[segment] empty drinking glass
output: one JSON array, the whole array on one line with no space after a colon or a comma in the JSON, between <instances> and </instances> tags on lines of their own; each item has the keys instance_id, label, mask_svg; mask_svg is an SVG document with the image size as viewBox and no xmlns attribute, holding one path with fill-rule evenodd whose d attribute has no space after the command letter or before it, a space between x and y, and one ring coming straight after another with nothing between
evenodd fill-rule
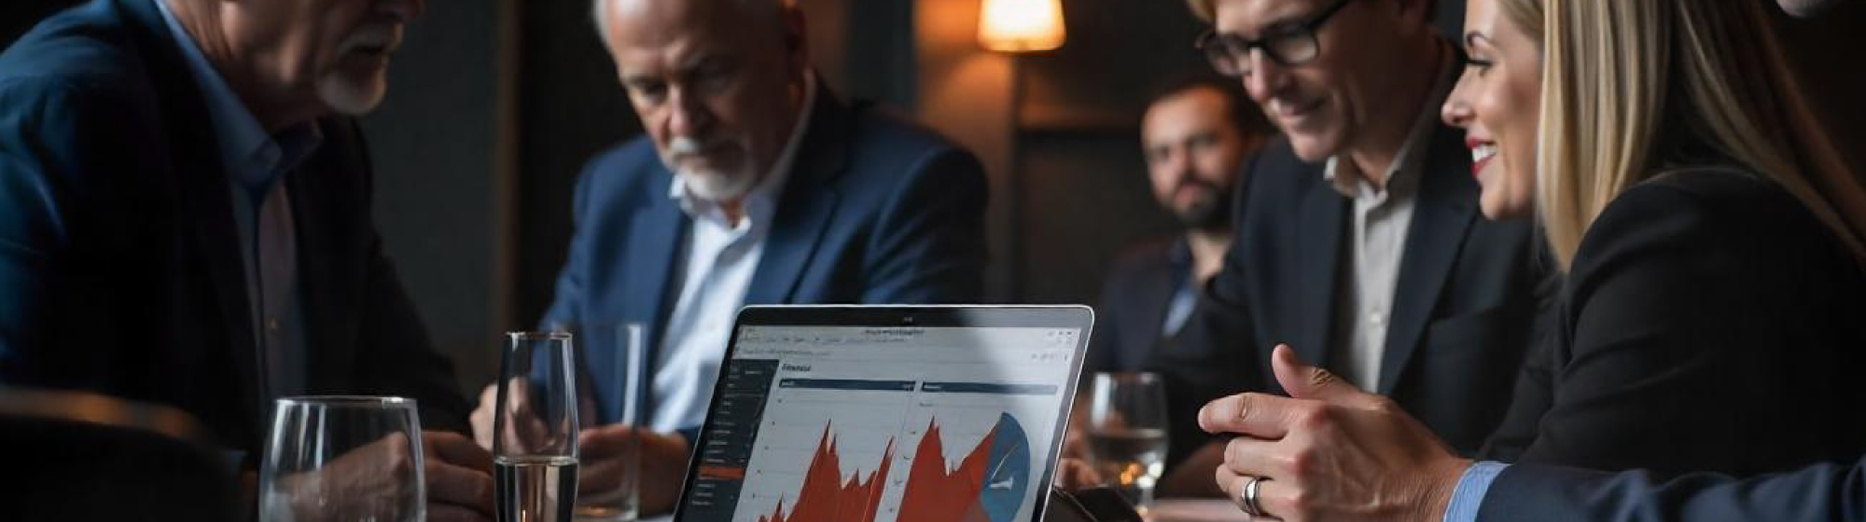
<instances>
[{"instance_id":1,"label":"empty drinking glass","mask_svg":"<svg viewBox=\"0 0 1866 522\"><path fill-rule=\"evenodd\" d=\"M260 519L268 521L319 522L378 521L421 521L425 519L425 487L419 423L415 400L397 397L317 396L280 398L275 403L259 477Z\"/></svg>"}]
</instances>

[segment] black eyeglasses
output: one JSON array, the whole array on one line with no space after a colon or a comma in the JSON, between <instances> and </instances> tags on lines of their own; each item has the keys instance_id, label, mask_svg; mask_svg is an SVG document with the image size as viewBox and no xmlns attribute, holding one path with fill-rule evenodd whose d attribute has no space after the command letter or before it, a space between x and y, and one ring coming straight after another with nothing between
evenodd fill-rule
<instances>
[{"instance_id":1,"label":"black eyeglasses","mask_svg":"<svg viewBox=\"0 0 1866 522\"><path fill-rule=\"evenodd\" d=\"M1239 36L1208 30L1196 40L1195 47L1204 52L1208 60L1217 72L1227 76L1239 77L1251 74L1250 53L1253 49L1262 49L1268 57L1283 65L1299 65L1313 61L1321 53L1315 32L1330 18L1353 0L1339 0L1303 23L1275 30L1256 40L1247 39Z\"/></svg>"}]
</instances>

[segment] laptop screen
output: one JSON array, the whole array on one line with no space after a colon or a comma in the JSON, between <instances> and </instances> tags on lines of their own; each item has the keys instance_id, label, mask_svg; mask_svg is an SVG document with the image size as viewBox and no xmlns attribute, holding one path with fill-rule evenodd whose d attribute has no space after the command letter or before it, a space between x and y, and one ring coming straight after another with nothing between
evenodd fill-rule
<instances>
[{"instance_id":1,"label":"laptop screen","mask_svg":"<svg viewBox=\"0 0 1866 522\"><path fill-rule=\"evenodd\" d=\"M1088 328L1086 309L1067 309L1082 320L1029 324L958 325L969 321L919 321L918 326L825 324L796 325L752 324L743 317L724 365L677 517L684 522L1020 522L1032 520L1046 491Z\"/></svg>"}]
</instances>

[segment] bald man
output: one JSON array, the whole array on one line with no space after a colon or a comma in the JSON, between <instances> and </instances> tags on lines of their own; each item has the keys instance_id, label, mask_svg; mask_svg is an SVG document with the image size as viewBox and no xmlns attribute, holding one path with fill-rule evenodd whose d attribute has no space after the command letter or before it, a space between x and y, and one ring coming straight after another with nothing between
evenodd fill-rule
<instances>
[{"instance_id":1,"label":"bald man","mask_svg":"<svg viewBox=\"0 0 1866 522\"><path fill-rule=\"evenodd\" d=\"M862 103L844 101L823 85L808 63L803 13L780 0L596 0L593 10L617 76L647 134L597 155L581 175L573 203L576 230L543 326L590 331L630 322L645 325L645 372L637 380L616 369L621 354L615 343L584 343L586 380L594 387L601 426L583 432L584 483L614 483L591 472L629 434L644 434L642 508L651 514L672 508L693 441L707 408L735 314L744 304L955 303L979 301L985 261L983 219L987 184L975 157L933 133ZM475 427L492 425L490 386L474 416ZM631 389L644 400L633 406L612 399ZM623 419L625 409L642 412L636 419Z\"/></svg>"}]
</instances>

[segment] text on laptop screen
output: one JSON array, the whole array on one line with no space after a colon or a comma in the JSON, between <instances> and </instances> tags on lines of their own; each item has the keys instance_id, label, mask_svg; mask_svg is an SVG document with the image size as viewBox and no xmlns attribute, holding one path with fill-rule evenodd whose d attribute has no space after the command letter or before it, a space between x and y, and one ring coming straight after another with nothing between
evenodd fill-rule
<instances>
[{"instance_id":1,"label":"text on laptop screen","mask_svg":"<svg viewBox=\"0 0 1866 522\"><path fill-rule=\"evenodd\" d=\"M747 327L740 328L731 360L726 361L695 478L682 510L682 520L701 522L1012 522L1030 520L1044 475L1072 371L1080 331L1073 328L990 327Z\"/></svg>"}]
</instances>

